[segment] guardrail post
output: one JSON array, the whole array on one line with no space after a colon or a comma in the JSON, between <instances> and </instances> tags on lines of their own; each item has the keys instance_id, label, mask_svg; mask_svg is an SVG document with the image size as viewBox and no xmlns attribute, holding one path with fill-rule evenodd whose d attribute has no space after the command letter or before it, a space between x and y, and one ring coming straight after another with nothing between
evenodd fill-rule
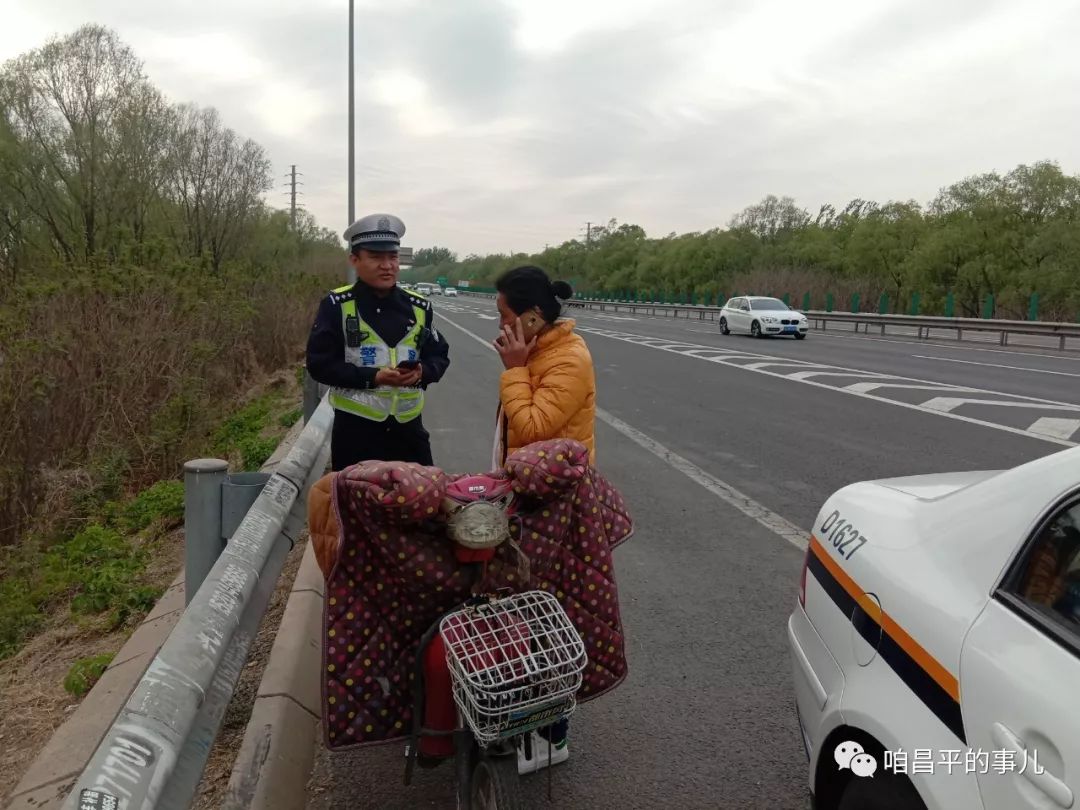
<instances>
[{"instance_id":1,"label":"guardrail post","mask_svg":"<svg viewBox=\"0 0 1080 810\"><path fill-rule=\"evenodd\" d=\"M950 318L954 317L955 305L955 298L953 293L949 292L946 297L944 316Z\"/></svg>"},{"instance_id":2,"label":"guardrail post","mask_svg":"<svg viewBox=\"0 0 1080 810\"><path fill-rule=\"evenodd\" d=\"M222 488L228 469L228 462L218 459L196 459L184 463L185 508L184 513L185 558L185 604L189 604L217 560L225 546L222 537Z\"/></svg>"},{"instance_id":3,"label":"guardrail post","mask_svg":"<svg viewBox=\"0 0 1080 810\"><path fill-rule=\"evenodd\" d=\"M1031 294L1029 303L1028 320L1031 321L1038 321L1038 309L1039 295L1037 292Z\"/></svg>"}]
</instances>

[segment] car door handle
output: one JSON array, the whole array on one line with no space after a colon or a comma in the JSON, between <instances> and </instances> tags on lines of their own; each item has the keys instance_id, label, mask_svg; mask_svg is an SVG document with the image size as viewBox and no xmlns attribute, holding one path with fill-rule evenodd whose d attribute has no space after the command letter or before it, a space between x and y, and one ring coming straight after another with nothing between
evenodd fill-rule
<instances>
[{"instance_id":1,"label":"car door handle","mask_svg":"<svg viewBox=\"0 0 1080 810\"><path fill-rule=\"evenodd\" d=\"M1069 787L1061 780L1044 769L1042 773L1035 773L1035 767L1026 767L1022 775L1026 779L1034 786L1049 797L1062 808L1071 808L1074 800L1073 794ZM991 729L993 741L1002 748L1010 750L1024 762L1031 758L1023 742L1008 728L1001 723L995 722Z\"/></svg>"}]
</instances>

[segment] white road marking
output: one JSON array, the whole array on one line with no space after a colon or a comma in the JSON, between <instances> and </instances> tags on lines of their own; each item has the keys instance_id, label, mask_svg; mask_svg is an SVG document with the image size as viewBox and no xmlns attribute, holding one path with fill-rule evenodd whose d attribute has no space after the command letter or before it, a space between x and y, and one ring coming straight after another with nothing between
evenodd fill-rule
<instances>
[{"instance_id":1,"label":"white road marking","mask_svg":"<svg viewBox=\"0 0 1080 810\"><path fill-rule=\"evenodd\" d=\"M893 379L892 375L883 374L872 372L830 371L811 370L798 372L786 375L789 379L803 381L812 377L823 376L850 377L864 377L888 379Z\"/></svg>"},{"instance_id":2,"label":"white road marking","mask_svg":"<svg viewBox=\"0 0 1080 810\"><path fill-rule=\"evenodd\" d=\"M792 366L802 368L808 367L806 361L794 360L755 362L746 364L742 367L754 370L756 370L773 366ZM829 366L817 366L817 368L825 369L830 368Z\"/></svg>"},{"instance_id":3,"label":"white road marking","mask_svg":"<svg viewBox=\"0 0 1080 810\"><path fill-rule=\"evenodd\" d=\"M1033 422L1028 430L1034 433L1040 433L1057 438L1069 438L1080 429L1080 419L1062 419L1055 416L1045 416Z\"/></svg>"},{"instance_id":4,"label":"white road marking","mask_svg":"<svg viewBox=\"0 0 1080 810\"><path fill-rule=\"evenodd\" d=\"M806 550L808 533L738 490L710 474L691 462L630 425L602 409L597 408L597 417L674 468L722 500L801 550Z\"/></svg>"},{"instance_id":5,"label":"white road marking","mask_svg":"<svg viewBox=\"0 0 1080 810\"><path fill-rule=\"evenodd\" d=\"M1071 419L1052 417L1041 417L1027 429L1032 432L1067 440L1080 428L1080 419Z\"/></svg>"},{"instance_id":6,"label":"white road marking","mask_svg":"<svg viewBox=\"0 0 1080 810\"><path fill-rule=\"evenodd\" d=\"M1016 407L1040 410L1061 410L1073 412L1080 412L1080 406L1066 404L1064 403L1052 404L1034 403L1030 402L942 397L936 397L922 403L923 408L936 411L949 412L962 405L980 405L1006 407Z\"/></svg>"},{"instance_id":7,"label":"white road marking","mask_svg":"<svg viewBox=\"0 0 1080 810\"><path fill-rule=\"evenodd\" d=\"M479 313L470 313L475 314L478 318L486 320L496 320L499 318L496 316Z\"/></svg>"},{"instance_id":8,"label":"white road marking","mask_svg":"<svg viewBox=\"0 0 1080 810\"><path fill-rule=\"evenodd\" d=\"M921 404L908 403L873 394L824 383L809 379L798 379L798 383L925 413L931 413L939 416L1068 447L1078 446L1076 442L1057 438L976 418L925 407ZM642 336L583 326L582 331L611 339L638 345L648 345L652 348L701 359L661 345L651 345L661 343L661 339L649 339ZM930 386L930 390L955 391L957 387L947 384L936 385L928 381L905 377L894 376L888 379ZM1056 406L1051 409L1079 410L1078 406L1032 397L1024 397L1024 403ZM708 362L726 365L733 368L746 369L746 365L732 362L726 356L708 358ZM790 375L765 369L747 369L755 373L790 380ZM970 392L1012 398L1016 396L990 390L972 388ZM834 370L856 372L871 378L877 373L838 366L831 366ZM779 356L761 354L760 359L783 360ZM683 346L687 345L668 340L669 345ZM805 363L809 368L818 368L819 364ZM695 348L711 348L699 345Z\"/></svg>"},{"instance_id":9,"label":"white road marking","mask_svg":"<svg viewBox=\"0 0 1080 810\"><path fill-rule=\"evenodd\" d=\"M978 393L978 389L968 387L956 386L945 384L920 384L881 382L857 382L843 387L844 390L856 393L866 393L881 388L891 388L940 391L944 390L962 392Z\"/></svg>"},{"instance_id":10,"label":"white road marking","mask_svg":"<svg viewBox=\"0 0 1080 810\"><path fill-rule=\"evenodd\" d=\"M808 543L808 532L802 529L730 485L717 478L630 425L604 410L596 408L597 417L665 462L674 469L681 472L720 499L749 517L801 550L806 550ZM457 323L444 318L449 323L493 352L494 348L489 342Z\"/></svg>"},{"instance_id":11,"label":"white road marking","mask_svg":"<svg viewBox=\"0 0 1080 810\"><path fill-rule=\"evenodd\" d=\"M972 365L1023 371L1046 374L1073 377L1080 377L1080 373L1073 373L1007 365L1003 365L995 363L985 363L958 359L917 355L912 355L913 358Z\"/></svg>"},{"instance_id":12,"label":"white road marking","mask_svg":"<svg viewBox=\"0 0 1080 810\"><path fill-rule=\"evenodd\" d=\"M735 355L736 354L722 349L707 348L709 349L689 349L684 352L685 354L706 359L710 359L711 356L719 356L727 358Z\"/></svg>"},{"instance_id":13,"label":"white road marking","mask_svg":"<svg viewBox=\"0 0 1080 810\"><path fill-rule=\"evenodd\" d=\"M920 346L924 348L940 348L952 351L964 351L1007 354L1017 357L1036 357L1075 362L1080 362L1080 357L1061 354L1050 355L1023 350L1025 348L1048 348L1040 346L1024 347L1019 346L1015 349L994 349L965 345L960 342L953 342L945 343L933 340L911 341L885 337L876 337L858 336L846 334L831 334L815 329L812 334L820 338L891 343L901 345Z\"/></svg>"}]
</instances>

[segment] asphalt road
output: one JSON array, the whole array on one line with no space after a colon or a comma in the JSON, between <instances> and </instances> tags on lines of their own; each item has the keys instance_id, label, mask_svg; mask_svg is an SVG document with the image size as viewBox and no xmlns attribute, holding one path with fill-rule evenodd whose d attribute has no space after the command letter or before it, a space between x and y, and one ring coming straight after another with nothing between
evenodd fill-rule
<instances>
[{"instance_id":1,"label":"asphalt road","mask_svg":"<svg viewBox=\"0 0 1080 810\"><path fill-rule=\"evenodd\" d=\"M807 767L793 709L785 623L794 602L802 554L794 543L748 514L732 490L747 496L782 525L809 528L820 505L837 488L858 480L924 473L1009 467L1062 449L1068 437L1039 438L1029 428L1047 417L1060 435L1080 416L1080 359L1047 352L987 351L987 347L813 335L803 342L725 337L706 324L647 318L623 320L574 312L593 353L604 419L598 422L598 466L624 493L636 522L636 535L615 553L621 602L629 643L630 678L613 693L581 707L572 724L570 762L553 770L553 799L562 807L805 808ZM499 366L496 355L461 328L487 340L495 333L494 306L489 299L436 300L440 326L451 343L452 364L445 380L431 390L425 415L438 465L457 471L488 469ZM421 772L411 788L402 786L403 748L394 744L360 752L320 756L309 787L312 809L453 807L450 767ZM545 776L527 779L535 808L547 806Z\"/></svg>"}]
</instances>

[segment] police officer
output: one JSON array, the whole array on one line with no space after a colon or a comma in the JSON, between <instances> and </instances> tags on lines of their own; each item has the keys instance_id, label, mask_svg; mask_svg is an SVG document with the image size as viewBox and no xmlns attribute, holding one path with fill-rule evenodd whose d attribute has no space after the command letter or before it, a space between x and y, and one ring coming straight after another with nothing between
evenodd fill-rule
<instances>
[{"instance_id":1,"label":"police officer","mask_svg":"<svg viewBox=\"0 0 1080 810\"><path fill-rule=\"evenodd\" d=\"M343 234L350 247L349 262L356 271L357 283L337 288L322 300L307 345L307 368L314 379L330 387L329 400L335 411L331 442L332 469L336 471L365 460L395 460L433 465L429 436L421 421L426 387L440 380L450 363L448 341L434 328L432 305L425 297L397 286L400 241L406 230L403 221L388 214L373 214L357 220Z\"/></svg>"}]
</instances>

